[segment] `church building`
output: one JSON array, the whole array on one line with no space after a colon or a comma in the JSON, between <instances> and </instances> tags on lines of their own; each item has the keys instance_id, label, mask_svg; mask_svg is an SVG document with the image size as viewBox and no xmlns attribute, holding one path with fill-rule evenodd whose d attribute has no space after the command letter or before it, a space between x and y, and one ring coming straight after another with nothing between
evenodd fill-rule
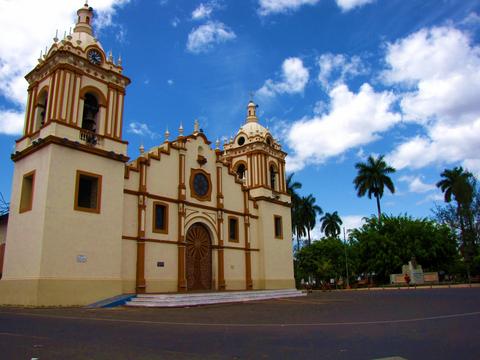
<instances>
[{"instance_id":1,"label":"church building","mask_svg":"<svg viewBox=\"0 0 480 360\"><path fill-rule=\"evenodd\" d=\"M127 143L123 137L123 110L129 78L124 75L121 61L106 53L92 31L93 10L87 4L78 10L78 20L73 32L62 39L55 38L49 50L41 56L37 65L26 77L29 87L23 136L17 140L13 155L14 173L0 287L0 304L43 306L54 305L84 305L121 294L272 289L294 289L290 201L285 182L285 152L268 130L259 123L254 102L248 102L245 123L221 150L219 141L212 145L195 121L193 134L185 134L181 126L175 139L167 131L164 142L149 150L140 149L140 156L132 160L127 157Z\"/></svg>"}]
</instances>

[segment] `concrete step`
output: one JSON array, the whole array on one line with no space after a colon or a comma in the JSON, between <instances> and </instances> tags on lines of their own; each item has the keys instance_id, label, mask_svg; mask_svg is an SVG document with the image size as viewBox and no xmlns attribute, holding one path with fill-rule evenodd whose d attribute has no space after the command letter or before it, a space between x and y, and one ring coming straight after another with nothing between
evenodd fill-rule
<instances>
[{"instance_id":1,"label":"concrete step","mask_svg":"<svg viewBox=\"0 0 480 360\"><path fill-rule=\"evenodd\" d=\"M250 291L228 292L197 293L189 294L140 294L126 303L126 306L135 307L183 307L204 305L226 303L235 303L242 302L295 297L304 296L307 294L295 289L285 289L283 290L268 290Z\"/></svg>"}]
</instances>

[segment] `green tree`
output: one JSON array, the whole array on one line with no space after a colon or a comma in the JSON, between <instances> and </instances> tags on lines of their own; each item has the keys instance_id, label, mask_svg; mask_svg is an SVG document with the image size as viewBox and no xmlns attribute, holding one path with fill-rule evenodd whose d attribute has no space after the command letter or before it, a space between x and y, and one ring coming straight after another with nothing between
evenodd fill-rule
<instances>
[{"instance_id":1,"label":"green tree","mask_svg":"<svg viewBox=\"0 0 480 360\"><path fill-rule=\"evenodd\" d=\"M324 232L327 237L332 237L337 238L341 231L341 226L343 223L336 210L335 212L331 213L325 213L325 215L320 219L321 221L321 231Z\"/></svg>"},{"instance_id":2,"label":"green tree","mask_svg":"<svg viewBox=\"0 0 480 360\"><path fill-rule=\"evenodd\" d=\"M308 241L308 245L312 244L311 243L311 232L316 224L317 214L320 215L324 212L323 211L320 206L316 205L316 199L311 194L306 197L301 197L301 217L303 220L304 225L306 229Z\"/></svg>"},{"instance_id":3,"label":"green tree","mask_svg":"<svg viewBox=\"0 0 480 360\"><path fill-rule=\"evenodd\" d=\"M448 272L455 264L458 256L455 236L448 226L441 224L429 219L414 219L406 215L396 217L382 216L381 222L373 215L361 228L353 230L350 234L350 239L358 258L358 273L375 273L380 281L388 282L390 274L401 272L401 267L414 257L425 271L437 271L444 270Z\"/></svg>"},{"instance_id":4,"label":"green tree","mask_svg":"<svg viewBox=\"0 0 480 360\"><path fill-rule=\"evenodd\" d=\"M476 252L475 246L477 234L472 207L475 197L475 179L472 173L466 171L461 167L456 167L452 169L445 169L441 174L442 179L435 185L444 193L444 199L446 203L450 203L453 197L456 203L456 218L459 222L461 245L461 251L464 257L467 267L467 275L470 279L470 266Z\"/></svg>"},{"instance_id":5,"label":"green tree","mask_svg":"<svg viewBox=\"0 0 480 360\"><path fill-rule=\"evenodd\" d=\"M361 162L355 164L355 168L357 169L358 173L353 182L357 191L357 196L362 197L367 194L369 199L371 199L372 195L376 198L378 214L378 219L381 220L381 213L380 200L383 196L385 186L392 194L395 193L395 188L392 180L389 176L389 174L393 174L396 170L384 161L384 156L382 155L377 158L370 156L365 163Z\"/></svg>"},{"instance_id":6,"label":"green tree","mask_svg":"<svg viewBox=\"0 0 480 360\"><path fill-rule=\"evenodd\" d=\"M302 279L306 280L312 278L316 280L317 284L322 280L327 281L331 278L337 279L345 273L344 245L339 238L323 238L322 240L316 241L309 245L304 247L297 253L296 257L295 266L296 278L298 282Z\"/></svg>"}]
</instances>

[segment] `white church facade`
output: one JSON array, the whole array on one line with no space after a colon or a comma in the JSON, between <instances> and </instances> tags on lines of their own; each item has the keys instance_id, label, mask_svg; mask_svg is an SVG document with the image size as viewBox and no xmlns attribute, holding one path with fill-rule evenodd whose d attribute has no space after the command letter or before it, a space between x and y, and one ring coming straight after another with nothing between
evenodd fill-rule
<instances>
[{"instance_id":1,"label":"white church facade","mask_svg":"<svg viewBox=\"0 0 480 360\"><path fill-rule=\"evenodd\" d=\"M41 57L37 66L26 76L29 86L24 131L12 155L14 173L0 289L0 304L34 305L83 305L121 294L294 288L290 201L285 182L285 152L266 128L259 124L254 102L248 104L245 123L234 138L224 145L211 144L196 122L193 134L184 134L181 128L178 135L149 150L142 150L137 160L127 158L127 144L122 135L125 91L130 81L123 73L121 62L106 54L92 31L93 10L86 5L78 10L78 20L74 31L63 39L56 39L46 54Z\"/></svg>"}]
</instances>

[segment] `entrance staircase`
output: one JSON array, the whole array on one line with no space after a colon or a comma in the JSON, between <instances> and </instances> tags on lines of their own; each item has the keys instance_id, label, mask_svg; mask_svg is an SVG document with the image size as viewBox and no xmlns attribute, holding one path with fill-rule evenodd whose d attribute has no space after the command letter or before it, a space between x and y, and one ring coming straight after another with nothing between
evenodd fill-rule
<instances>
[{"instance_id":1,"label":"entrance staircase","mask_svg":"<svg viewBox=\"0 0 480 360\"><path fill-rule=\"evenodd\" d=\"M268 290L227 292L196 293L176 294L140 294L128 301L125 305L131 307L185 307L226 303L238 303L252 301L297 297L306 296L306 293L293 289L286 289L284 290Z\"/></svg>"}]
</instances>

